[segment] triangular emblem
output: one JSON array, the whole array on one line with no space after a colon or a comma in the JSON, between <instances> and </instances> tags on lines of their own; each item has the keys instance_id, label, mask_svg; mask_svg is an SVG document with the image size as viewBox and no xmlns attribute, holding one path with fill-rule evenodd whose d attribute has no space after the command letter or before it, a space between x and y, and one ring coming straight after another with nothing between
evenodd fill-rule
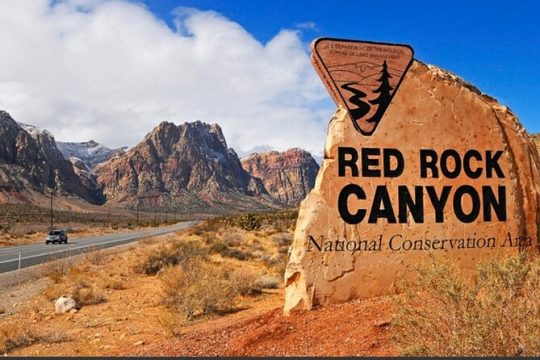
<instances>
[{"instance_id":1,"label":"triangular emblem","mask_svg":"<svg viewBox=\"0 0 540 360\"><path fill-rule=\"evenodd\" d=\"M409 45L404 45L324 38L319 38L312 42L311 46L312 52L311 60L316 70L336 103L345 107L348 111L353 122L355 129L364 135L372 135L397 91L406 73L413 61L413 50Z\"/></svg>"}]
</instances>

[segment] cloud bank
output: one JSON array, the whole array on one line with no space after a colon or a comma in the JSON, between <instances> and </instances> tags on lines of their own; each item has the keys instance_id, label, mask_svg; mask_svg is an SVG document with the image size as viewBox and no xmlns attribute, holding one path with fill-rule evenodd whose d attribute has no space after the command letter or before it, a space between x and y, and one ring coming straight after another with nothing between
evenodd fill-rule
<instances>
[{"instance_id":1,"label":"cloud bank","mask_svg":"<svg viewBox=\"0 0 540 360\"><path fill-rule=\"evenodd\" d=\"M2 52L0 59L0 109L5 109L17 120L50 130L59 141L84 141L92 139L113 147L135 144L160 121L182 122L200 120L221 125L230 145L244 155L253 149L268 148L282 150L296 146L320 155L322 151L327 123L334 108L310 64L308 51L297 30L282 30L263 45L240 25L215 12L184 8L175 9L173 13L176 29L172 29L141 4L125 1L75 0L50 2L45 0L13 0L0 2L0 41Z\"/></svg>"}]
</instances>

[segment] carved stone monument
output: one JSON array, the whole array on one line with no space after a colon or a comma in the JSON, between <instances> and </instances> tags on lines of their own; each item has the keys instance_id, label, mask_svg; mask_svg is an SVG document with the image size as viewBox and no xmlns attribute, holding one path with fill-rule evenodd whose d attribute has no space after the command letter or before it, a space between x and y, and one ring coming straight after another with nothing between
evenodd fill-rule
<instances>
[{"instance_id":1,"label":"carved stone monument","mask_svg":"<svg viewBox=\"0 0 540 360\"><path fill-rule=\"evenodd\" d=\"M286 291L285 312L300 307L309 309L313 306L390 293L394 283L407 269L424 260L430 253L455 259L462 267L472 269L479 260L490 257L538 250L540 190L540 160L534 144L519 121L509 109L461 79L441 69L412 60L413 50L407 46L319 38L312 45L312 62L339 107L329 124L323 162L314 188L301 205L285 275Z\"/></svg>"}]
</instances>

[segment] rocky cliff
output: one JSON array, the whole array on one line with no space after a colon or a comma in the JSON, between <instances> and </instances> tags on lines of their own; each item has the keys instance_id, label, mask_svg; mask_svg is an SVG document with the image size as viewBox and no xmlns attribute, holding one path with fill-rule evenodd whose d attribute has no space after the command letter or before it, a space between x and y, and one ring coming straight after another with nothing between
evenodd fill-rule
<instances>
[{"instance_id":1,"label":"rocky cliff","mask_svg":"<svg viewBox=\"0 0 540 360\"><path fill-rule=\"evenodd\" d=\"M104 202L100 191L94 186L86 184L79 178L70 162L64 158L58 149L54 138L49 132L40 130L35 127L15 122L7 112L0 110L0 186L3 191L17 192L26 191L36 191L40 193L53 193L57 195L78 197L95 204Z\"/></svg>"},{"instance_id":2,"label":"rocky cliff","mask_svg":"<svg viewBox=\"0 0 540 360\"><path fill-rule=\"evenodd\" d=\"M536 134L532 134L531 137L535 145L537 150L539 153L540 155L540 133L534 133Z\"/></svg>"},{"instance_id":3,"label":"rocky cliff","mask_svg":"<svg viewBox=\"0 0 540 360\"><path fill-rule=\"evenodd\" d=\"M298 205L307 195L314 185L316 176L319 169L318 165L309 152L297 148L293 148L283 152L272 151L261 153L254 153L242 160L242 165L244 169L254 177L261 180L269 194L278 202L285 205Z\"/></svg>"},{"instance_id":4,"label":"rocky cliff","mask_svg":"<svg viewBox=\"0 0 540 360\"><path fill-rule=\"evenodd\" d=\"M216 123L211 125L198 121L191 123L185 123L178 126L169 122L163 122L155 128L138 144L121 156L113 158L95 168L99 183L108 200L133 207L151 208L157 206L164 210L197 211L220 213L238 210L258 210L276 207L259 179L254 178L244 170L236 153L228 147L221 129Z\"/></svg>"},{"instance_id":5,"label":"rocky cliff","mask_svg":"<svg viewBox=\"0 0 540 360\"><path fill-rule=\"evenodd\" d=\"M241 163L235 151L228 147L221 128L215 124L211 125L200 122L186 123L178 126L168 122L161 123L138 144L128 151L109 149L93 141L82 143L57 142L50 133L33 126L15 122L6 112L0 112L0 186L5 196L0 196L0 201L5 201L13 191L35 191L45 195L51 193L67 197L73 196L98 205L105 201L128 207L146 209L157 208L161 211L216 213L220 214L241 211L256 211L296 205L304 198L313 186L318 166L309 153L299 149L291 149L283 153L271 152L251 155ZM27 202L33 201L31 196Z\"/></svg>"}]
</instances>

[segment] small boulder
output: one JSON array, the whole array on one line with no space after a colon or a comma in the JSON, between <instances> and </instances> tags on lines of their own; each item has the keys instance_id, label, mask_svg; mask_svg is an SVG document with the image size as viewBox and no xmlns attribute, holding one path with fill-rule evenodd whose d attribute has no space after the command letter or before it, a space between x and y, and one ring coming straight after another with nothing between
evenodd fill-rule
<instances>
[{"instance_id":1,"label":"small boulder","mask_svg":"<svg viewBox=\"0 0 540 360\"><path fill-rule=\"evenodd\" d=\"M76 308L76 304L75 300L69 297L63 295L57 299L55 303L55 310L57 314L64 313Z\"/></svg>"}]
</instances>

